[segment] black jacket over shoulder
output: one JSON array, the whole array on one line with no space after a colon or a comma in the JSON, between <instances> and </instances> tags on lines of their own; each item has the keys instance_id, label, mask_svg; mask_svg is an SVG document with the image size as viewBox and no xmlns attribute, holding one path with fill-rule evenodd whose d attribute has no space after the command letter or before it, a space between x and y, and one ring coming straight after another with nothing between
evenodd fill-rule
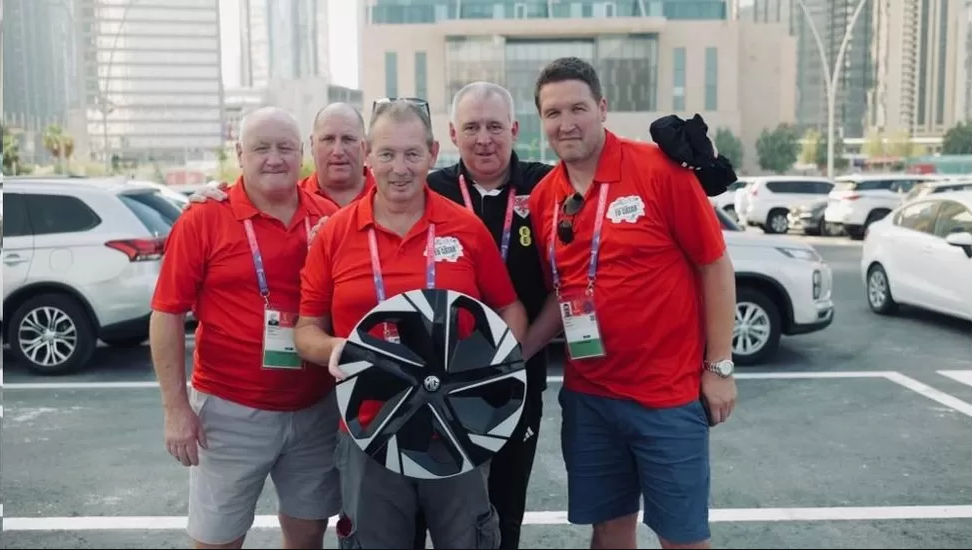
<instances>
[{"instance_id":1,"label":"black jacket over shoulder","mask_svg":"<svg viewBox=\"0 0 972 550\"><path fill-rule=\"evenodd\" d=\"M506 261L508 270L518 297L525 307L530 323L539 315L547 295L547 290L538 249L532 231L526 199L541 180L554 167L540 162L521 162L513 152L508 182L496 196L483 196L474 186L473 179L461 161L455 165L438 170L429 174L427 179L429 187L434 191L461 205L465 204L459 181L460 173L464 177L475 214L482 219L492 235L498 249L501 245L503 228L510 189L514 190L519 198L513 217L508 257ZM545 387L546 373L546 354L540 352L527 363L529 387L539 390Z\"/></svg>"}]
</instances>

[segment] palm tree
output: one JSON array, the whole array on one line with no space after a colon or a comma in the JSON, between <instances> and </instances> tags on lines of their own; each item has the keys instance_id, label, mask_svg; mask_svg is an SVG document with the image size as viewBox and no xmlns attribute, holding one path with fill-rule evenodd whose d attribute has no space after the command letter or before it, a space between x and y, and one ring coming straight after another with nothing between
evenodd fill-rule
<instances>
[{"instance_id":1,"label":"palm tree","mask_svg":"<svg viewBox=\"0 0 972 550\"><path fill-rule=\"evenodd\" d=\"M43 136L44 147L57 159L57 166L56 171L59 173L65 173L69 172L69 161L73 153L74 145L74 139L70 135L66 134L60 126L56 124L51 124L45 130Z\"/></svg>"}]
</instances>

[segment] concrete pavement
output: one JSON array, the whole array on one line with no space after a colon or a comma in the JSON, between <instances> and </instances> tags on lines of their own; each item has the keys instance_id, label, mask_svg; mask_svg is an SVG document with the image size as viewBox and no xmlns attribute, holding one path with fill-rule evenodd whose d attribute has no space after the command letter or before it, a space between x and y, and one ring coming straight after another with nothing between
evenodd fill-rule
<instances>
[{"instance_id":1,"label":"concrete pavement","mask_svg":"<svg viewBox=\"0 0 972 550\"><path fill-rule=\"evenodd\" d=\"M859 272L860 248L853 243L813 243L835 270L835 324L819 333L783 339L779 355L767 365L739 371L739 404L731 420L712 431L712 532L715 547L825 547L972 548L972 443L972 325L921 312L905 311L896 318L877 317L867 308ZM7 548L105 548L186 547L185 526L187 471L166 454L161 437L162 415L146 348L131 350L100 350L91 368L72 377L36 378L9 362L3 374L2 469L3 531L0 546ZM546 407L523 535L523 548L586 548L590 528L565 524L566 482L559 447L558 383L553 381L546 395ZM279 547L272 488L269 481L258 509L258 525L245 544L251 548ZM654 536L642 526L640 547L658 547ZM332 534L328 535L327 547L337 547Z\"/></svg>"}]
</instances>

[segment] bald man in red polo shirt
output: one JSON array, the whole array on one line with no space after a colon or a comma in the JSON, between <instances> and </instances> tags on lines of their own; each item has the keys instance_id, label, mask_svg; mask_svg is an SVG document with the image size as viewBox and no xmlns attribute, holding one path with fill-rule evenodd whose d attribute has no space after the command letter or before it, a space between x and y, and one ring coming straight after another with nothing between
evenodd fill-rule
<instances>
[{"instance_id":1,"label":"bald man in red polo shirt","mask_svg":"<svg viewBox=\"0 0 972 550\"><path fill-rule=\"evenodd\" d=\"M563 327L568 355L560 396L563 417L561 442L568 475L568 520L574 524L593 524L592 548L636 548L638 510L644 501L644 522L657 534L663 548L706 548L710 544L708 427L727 420L737 398L731 359L735 308L734 273L715 211L690 171L682 169L653 145L622 139L604 128L608 107L597 74L588 62L575 58L561 58L542 69L535 90L536 104L547 139L562 160L535 189L529 200L535 238L545 260L554 292L530 332L548 337Z\"/></svg>"},{"instance_id":2,"label":"bald man in red polo shirt","mask_svg":"<svg viewBox=\"0 0 972 550\"><path fill-rule=\"evenodd\" d=\"M188 532L197 548L240 548L254 519L257 502L269 474L278 493L279 517L286 548L321 548L328 518L340 511L339 479L333 461L338 414L333 390L334 382L323 367L305 364L296 353L293 334L300 298L300 271L306 259L312 226L337 211L335 205L297 187L302 154L298 127L292 116L277 108L264 108L246 116L236 149L243 175L229 191L226 202L209 201L184 212L171 229L153 302L150 335L153 361L163 395L165 444L171 456L190 470ZM186 389L184 316L191 309L198 320L190 392Z\"/></svg>"}]
</instances>

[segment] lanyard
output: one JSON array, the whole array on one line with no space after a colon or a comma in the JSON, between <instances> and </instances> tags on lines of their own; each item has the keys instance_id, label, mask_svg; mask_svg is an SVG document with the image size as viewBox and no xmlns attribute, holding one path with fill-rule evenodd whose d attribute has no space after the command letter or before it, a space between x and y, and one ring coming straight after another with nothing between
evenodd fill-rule
<instances>
[{"instance_id":1,"label":"lanyard","mask_svg":"<svg viewBox=\"0 0 972 550\"><path fill-rule=\"evenodd\" d=\"M266 305L269 306L269 289L262 256L255 234L251 219L245 219L243 222L252 258L256 272L260 294L263 298ZM304 217L304 225L308 242L308 250L310 247L310 239L311 227L309 217Z\"/></svg>"},{"instance_id":2,"label":"lanyard","mask_svg":"<svg viewBox=\"0 0 972 550\"><path fill-rule=\"evenodd\" d=\"M594 230L591 245L590 262L587 276L588 280L587 295L592 294L596 275L603 222L605 212L608 184L600 183ZM555 200L550 241L548 249L554 288L559 298L560 292L560 276L556 265L555 248L555 243L557 239L557 231L558 217L561 204Z\"/></svg>"},{"instance_id":3,"label":"lanyard","mask_svg":"<svg viewBox=\"0 0 972 550\"><path fill-rule=\"evenodd\" d=\"M511 236L512 224L516 195L515 190L511 184L508 184L509 192L507 208L506 209L501 244L501 255L505 263L508 255L509 245ZM460 175L459 185L461 190L466 208L471 212L475 213L469 191L466 185L464 176Z\"/></svg>"},{"instance_id":4,"label":"lanyard","mask_svg":"<svg viewBox=\"0 0 972 550\"><path fill-rule=\"evenodd\" d=\"M384 302L386 298L385 289L378 251L376 235L374 229L369 229L369 245L373 275L373 279L378 300L379 303ZM426 253L426 287L432 290L435 286L435 251L434 247L435 235L435 228L434 224L430 224L427 232Z\"/></svg>"}]
</instances>

